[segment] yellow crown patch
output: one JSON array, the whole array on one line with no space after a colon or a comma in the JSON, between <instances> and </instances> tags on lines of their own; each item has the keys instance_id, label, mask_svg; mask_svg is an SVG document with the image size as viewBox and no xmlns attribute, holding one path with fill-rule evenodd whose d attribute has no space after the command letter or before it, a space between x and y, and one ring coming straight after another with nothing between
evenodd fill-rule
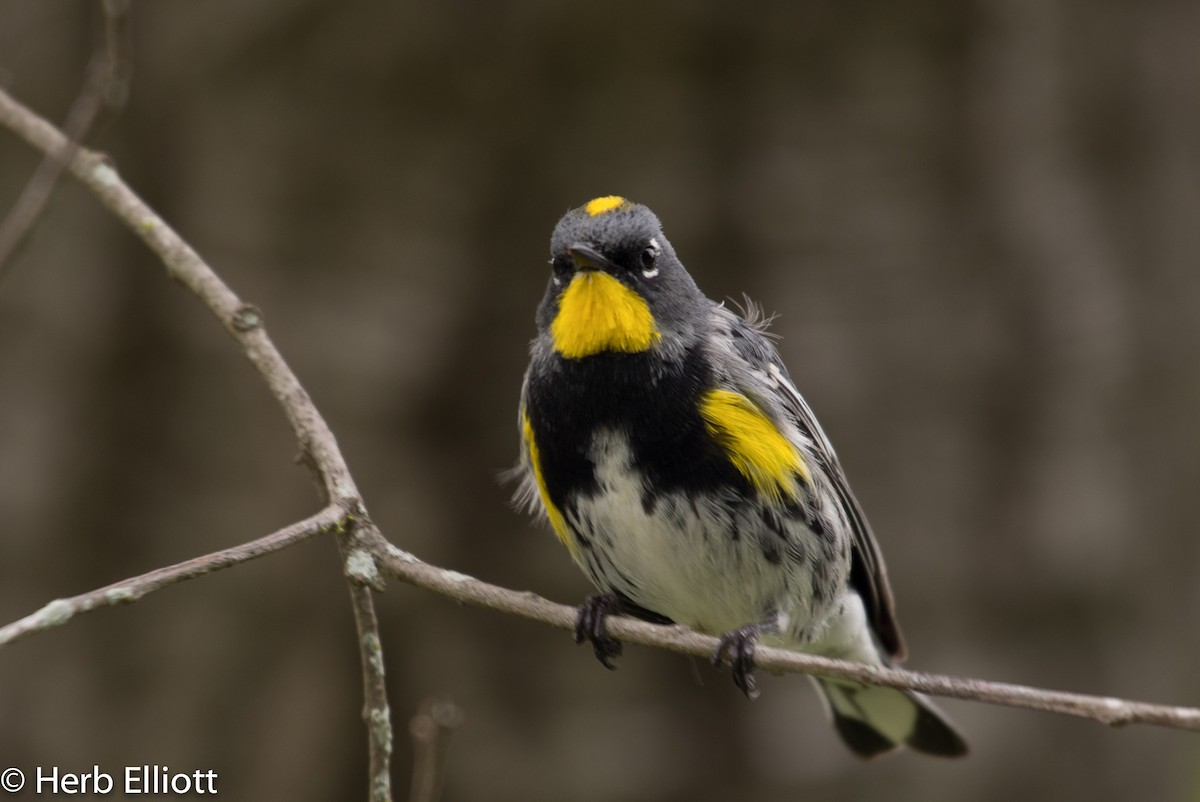
<instances>
[{"instance_id":1,"label":"yellow crown patch","mask_svg":"<svg viewBox=\"0 0 1200 802\"><path fill-rule=\"evenodd\" d=\"M593 199L586 204L584 208L585 212L590 216L595 217L608 213L627 203L625 198L618 196L604 196Z\"/></svg>"}]
</instances>

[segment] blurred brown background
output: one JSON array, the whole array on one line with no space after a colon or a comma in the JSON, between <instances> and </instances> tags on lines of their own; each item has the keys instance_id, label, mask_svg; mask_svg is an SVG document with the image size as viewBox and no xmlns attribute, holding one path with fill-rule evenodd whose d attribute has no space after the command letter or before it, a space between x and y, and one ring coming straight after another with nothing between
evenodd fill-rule
<instances>
[{"instance_id":1,"label":"blurred brown background","mask_svg":"<svg viewBox=\"0 0 1200 802\"><path fill-rule=\"evenodd\" d=\"M515 406L552 226L563 211L599 194L620 193L654 207L685 262L711 297L752 296L777 313L782 354L831 435L885 548L916 668L1168 702L1200 704L1200 60L1200 4L1187 0L638 3L161 1L133 5L133 95L91 140L245 299L262 307L271 333L337 433L374 516L391 540L430 561L573 604L589 589L550 534L512 511L496 474L516 458ZM451 698L467 716L451 747L446 800L1128 800L1200 800L1199 738L948 701L976 753L954 764L903 754L863 765L840 747L803 678L765 678L763 698L747 704L726 676L677 656L631 647L614 674L562 633L394 584L379 602L397 735L396 784L403 799L411 765L405 722L425 697ZM229 338L136 240L69 181L0 287L0 621L11 621L54 599L259 536L317 509L316 497L281 415ZM359 673L350 608L333 542L324 539L85 618L0 651L0 766L116 769L142 763L218 770L222 799L360 800L367 784ZM0 82L21 100L60 121L78 88L94 36L90 3L0 0ZM0 207L10 206L38 160L28 147L0 131Z\"/></svg>"}]
</instances>

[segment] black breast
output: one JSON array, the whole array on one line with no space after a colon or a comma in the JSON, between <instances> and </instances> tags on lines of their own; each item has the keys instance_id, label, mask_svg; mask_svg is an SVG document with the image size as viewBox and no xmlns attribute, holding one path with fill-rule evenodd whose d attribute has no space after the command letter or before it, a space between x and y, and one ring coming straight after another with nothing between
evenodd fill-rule
<instances>
[{"instance_id":1,"label":"black breast","mask_svg":"<svg viewBox=\"0 0 1200 802\"><path fill-rule=\"evenodd\" d=\"M647 479L648 504L656 493L675 490L699 492L721 485L734 485L746 490L745 481L707 435L698 410L698 398L712 383L712 375L699 345L677 362L667 362L657 355L604 353L574 361L555 357L546 369L531 375L526 402L549 495L556 504L568 509L575 498L592 495L598 490L594 467L588 455L595 430L603 428L623 433L628 438L636 469Z\"/></svg>"}]
</instances>

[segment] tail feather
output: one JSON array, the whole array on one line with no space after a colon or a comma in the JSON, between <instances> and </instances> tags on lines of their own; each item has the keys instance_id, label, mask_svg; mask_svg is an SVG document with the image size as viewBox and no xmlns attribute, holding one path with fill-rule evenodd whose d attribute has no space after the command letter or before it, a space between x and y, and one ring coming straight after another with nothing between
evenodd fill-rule
<instances>
[{"instance_id":1,"label":"tail feather","mask_svg":"<svg viewBox=\"0 0 1200 802\"><path fill-rule=\"evenodd\" d=\"M967 744L957 730L931 701L918 693L882 687L820 679L817 684L827 702L836 730L849 748L861 757L870 758L904 746L926 754L948 757L964 756L968 751Z\"/></svg>"}]
</instances>

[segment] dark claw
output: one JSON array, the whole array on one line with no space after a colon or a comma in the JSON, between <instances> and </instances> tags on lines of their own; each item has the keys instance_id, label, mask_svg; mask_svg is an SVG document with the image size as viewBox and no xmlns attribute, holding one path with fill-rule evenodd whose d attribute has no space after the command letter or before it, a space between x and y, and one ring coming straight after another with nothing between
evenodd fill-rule
<instances>
[{"instance_id":1,"label":"dark claw","mask_svg":"<svg viewBox=\"0 0 1200 802\"><path fill-rule=\"evenodd\" d=\"M575 644L582 644L585 640L592 643L597 659L609 670L617 669L612 659L620 656L623 648L621 642L607 635L605 623L607 616L619 613L619 600L614 593L603 593L588 596L578 610L574 634Z\"/></svg>"},{"instance_id":2,"label":"dark claw","mask_svg":"<svg viewBox=\"0 0 1200 802\"><path fill-rule=\"evenodd\" d=\"M756 686L754 659L756 644L762 632L761 625L751 624L725 633L721 636L719 645L712 658L712 663L719 667L728 661L735 684L749 699L755 699L759 693Z\"/></svg>"}]
</instances>

